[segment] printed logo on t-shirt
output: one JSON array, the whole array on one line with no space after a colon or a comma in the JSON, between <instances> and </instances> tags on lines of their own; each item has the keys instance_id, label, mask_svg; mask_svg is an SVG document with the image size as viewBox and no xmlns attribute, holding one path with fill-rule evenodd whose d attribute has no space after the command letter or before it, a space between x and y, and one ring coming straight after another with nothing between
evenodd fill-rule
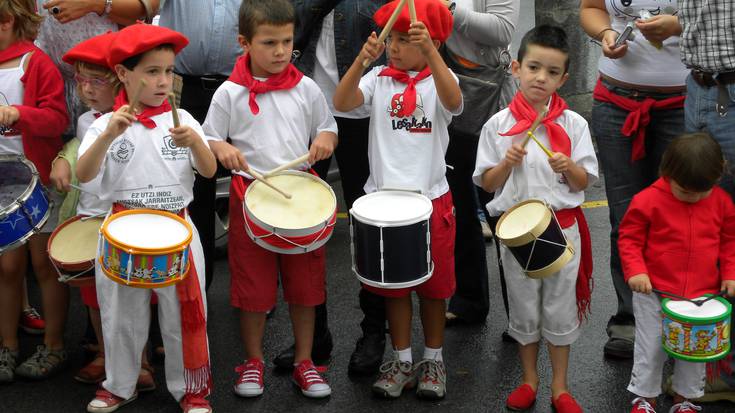
<instances>
[{"instance_id":1,"label":"printed logo on t-shirt","mask_svg":"<svg viewBox=\"0 0 735 413\"><path fill-rule=\"evenodd\" d=\"M128 140L127 138L123 137L123 138L116 140L112 145L109 151L113 160L118 163L125 163L129 162L133 155L135 151L135 146L132 141Z\"/></svg>"},{"instance_id":2,"label":"printed logo on t-shirt","mask_svg":"<svg viewBox=\"0 0 735 413\"><path fill-rule=\"evenodd\" d=\"M416 101L416 107L413 113L408 113L403 103L403 93L396 93L391 99L390 107L388 108L388 112L391 118L400 118L391 120L393 130L399 130L404 129L409 132L414 133L423 133L430 134L432 130L432 122L426 118L423 108L423 102L421 97L417 92ZM421 117L419 121L416 116L417 112Z\"/></svg>"},{"instance_id":3,"label":"printed logo on t-shirt","mask_svg":"<svg viewBox=\"0 0 735 413\"><path fill-rule=\"evenodd\" d=\"M607 0L612 10L614 10L614 17L620 18L628 21L641 18L641 10L647 11L650 16L667 15L675 15L678 11L676 3L671 0Z\"/></svg>"},{"instance_id":4,"label":"printed logo on t-shirt","mask_svg":"<svg viewBox=\"0 0 735 413\"><path fill-rule=\"evenodd\" d=\"M163 144L161 148L161 155L164 160L171 161L187 160L189 153L189 148L180 147L176 146L175 142L171 136L168 135L163 138Z\"/></svg>"}]
</instances>

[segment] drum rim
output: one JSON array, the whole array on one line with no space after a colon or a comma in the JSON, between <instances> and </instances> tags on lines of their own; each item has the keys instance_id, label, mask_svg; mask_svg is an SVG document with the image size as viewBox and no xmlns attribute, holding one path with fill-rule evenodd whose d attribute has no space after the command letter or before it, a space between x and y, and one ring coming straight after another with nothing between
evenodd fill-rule
<instances>
[{"instance_id":1,"label":"drum rim","mask_svg":"<svg viewBox=\"0 0 735 413\"><path fill-rule=\"evenodd\" d=\"M175 252L182 251L188 247L193 237L193 233L192 226L184 219L175 214L167 211L151 209L131 209L115 213L107 217L100 228L101 235L113 246L128 252L143 254L148 254L161 255ZM185 226L188 230L188 234L185 240L169 246L156 248L138 247L127 244L113 237L108 231L108 224L117 218L128 215L138 215L140 214L148 214L159 215L174 219Z\"/></svg>"},{"instance_id":2,"label":"drum rim","mask_svg":"<svg viewBox=\"0 0 735 413\"><path fill-rule=\"evenodd\" d=\"M95 248L92 259L70 262L63 262L52 255L51 248L54 239L63 228L87 216L84 214L79 214L69 218L56 227L52 233L51 233L47 242L47 252L50 260L51 260L60 268L69 271L82 271L93 266L97 255L97 248ZM100 219L100 228L105 218L100 217L93 217L94 220ZM82 268L80 267L85 264L89 265ZM99 228L97 232L99 233Z\"/></svg>"},{"instance_id":3,"label":"drum rim","mask_svg":"<svg viewBox=\"0 0 735 413\"><path fill-rule=\"evenodd\" d=\"M21 163L30 169L31 173L31 180L22 194L15 202L7 207L0 209L0 221L20 208L22 202L26 201L39 183L39 174L34 164L24 156L20 155L12 155L8 154L6 155L0 155L0 162L16 161ZM50 199L47 198L50 205L51 203Z\"/></svg>"},{"instance_id":4,"label":"drum rim","mask_svg":"<svg viewBox=\"0 0 735 413\"><path fill-rule=\"evenodd\" d=\"M44 215L32 229L32 230L25 234L20 238L4 246L0 246L0 253L10 251L21 246L27 242L29 238L36 234L40 232L41 229L49 218L51 214L53 208L53 202L49 200L48 207Z\"/></svg>"},{"instance_id":5,"label":"drum rim","mask_svg":"<svg viewBox=\"0 0 735 413\"><path fill-rule=\"evenodd\" d=\"M352 269L359 281L365 284L376 288L389 289L398 289L409 288L420 285L432 278L435 267L432 259L431 266L427 274L423 275L419 278L411 281L400 283L390 283L392 284L383 283L366 278L361 275L353 263Z\"/></svg>"},{"instance_id":6,"label":"drum rim","mask_svg":"<svg viewBox=\"0 0 735 413\"><path fill-rule=\"evenodd\" d=\"M258 181L253 181L248 187L244 194L242 204L243 211L247 214L248 218L259 227L265 231L277 233L286 237L293 236L307 236L315 233L321 230L330 223L337 212L337 198L331 186L319 177L303 171L287 170L268 176L271 177L285 175L290 175L302 177L310 179L318 183L327 188L332 198L332 211L327 218L315 225L305 228L284 228L275 226L265 222L255 215L253 211L248 207L246 201L250 192L254 185L258 185Z\"/></svg>"},{"instance_id":7,"label":"drum rim","mask_svg":"<svg viewBox=\"0 0 735 413\"><path fill-rule=\"evenodd\" d=\"M678 313L673 312L666 304L673 301L681 301L679 300L673 300L669 298L663 298L661 304L662 312L676 321L681 321L693 323L708 322L717 322L729 319L732 312L732 305L725 298L718 296L713 299L725 305L726 311L721 315L714 317L695 317L682 315ZM712 296L712 294L705 294L704 297Z\"/></svg>"},{"instance_id":8,"label":"drum rim","mask_svg":"<svg viewBox=\"0 0 735 413\"><path fill-rule=\"evenodd\" d=\"M385 190L380 190L363 195L354 201L352 206L349 211L349 215L353 218L362 223L378 227L397 227L409 225L429 220L433 213L433 201L426 196L422 194L406 190L389 189ZM368 198L383 196L377 194L383 194L390 193L398 193L402 196L408 196L416 198L428 203L429 211L417 217L398 221L389 221L375 220L361 215L355 211L355 207Z\"/></svg>"},{"instance_id":9,"label":"drum rim","mask_svg":"<svg viewBox=\"0 0 735 413\"><path fill-rule=\"evenodd\" d=\"M552 219L552 211L549 205L544 200L536 198L531 198L518 203L503 213L496 224L495 231L495 235L508 247L516 247L525 245L540 237L550 224ZM540 203L545 207L546 211L540 222L539 222L525 233L516 237L508 238L501 237L501 231L499 230L505 220L514 211L521 207L531 203Z\"/></svg>"}]
</instances>

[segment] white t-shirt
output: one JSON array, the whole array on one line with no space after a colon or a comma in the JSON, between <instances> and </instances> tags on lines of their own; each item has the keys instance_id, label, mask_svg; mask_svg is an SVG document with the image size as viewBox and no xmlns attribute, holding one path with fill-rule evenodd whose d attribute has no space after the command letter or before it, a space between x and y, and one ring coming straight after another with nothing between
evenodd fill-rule
<instances>
[{"instance_id":1,"label":"white t-shirt","mask_svg":"<svg viewBox=\"0 0 735 413\"><path fill-rule=\"evenodd\" d=\"M599 71L604 74L620 81L636 85L660 86L664 87L673 86L684 86L688 71L681 60L679 46L680 38L674 35L663 42L663 48L659 50L646 39L637 28L633 28L634 39L627 41L628 50L622 58L616 59L610 59L601 54L599 62ZM674 15L678 12L677 0L605 0L606 7L611 20L611 27L619 33L623 33L626 25L639 17L639 11L643 9L647 10L654 16L662 14Z\"/></svg>"},{"instance_id":2,"label":"white t-shirt","mask_svg":"<svg viewBox=\"0 0 735 413\"><path fill-rule=\"evenodd\" d=\"M148 208L166 210L174 212L186 207L193 200L194 162L190 148L180 148L175 146L167 130L173 127L173 120L170 111L151 117L157 126L150 130L137 121L121 135L112 142L98 174L100 199L111 202L118 202L130 208ZM89 128L82 142L79 151L81 157L105 129L112 114L108 113L96 120ZM201 137L205 137L201 126L187 111L178 109L181 125L190 125Z\"/></svg>"},{"instance_id":3,"label":"white t-shirt","mask_svg":"<svg viewBox=\"0 0 735 413\"><path fill-rule=\"evenodd\" d=\"M101 177L99 175L92 180L86 183L79 183L80 188L84 191L80 191L76 213L90 216L104 213L109 210L111 206L111 202L102 200L96 195L100 192L99 188ZM99 112L91 110L82 114L77 121L77 127L76 131L78 139L83 142L85 135L87 131L97 118L94 115ZM79 150L77 156L82 155Z\"/></svg>"},{"instance_id":4,"label":"white t-shirt","mask_svg":"<svg viewBox=\"0 0 735 413\"><path fill-rule=\"evenodd\" d=\"M448 192L449 187L445 177L446 170L445 153L449 142L448 125L454 116L462 112L463 104L454 113L444 108L436 93L433 77L429 76L416 84L416 108L412 114L404 115L401 111L402 94L407 85L396 81L390 76L377 76L386 66L374 68L362 77L359 87L363 94L365 104L371 107L368 156L369 155L370 175L364 187L365 192L369 193L384 189L417 190L432 200ZM410 77L415 77L418 72L409 72Z\"/></svg>"},{"instance_id":5,"label":"white t-shirt","mask_svg":"<svg viewBox=\"0 0 735 413\"><path fill-rule=\"evenodd\" d=\"M526 147L527 154L524 158L521 165L513 168L506 182L495 193L494 199L486 205L491 216L498 216L518 203L533 198L545 200L555 210L577 207L584 202L584 191L572 192L562 174L554 173L549 164L547 156L537 144L530 139ZM510 130L517 122L507 107L490 118L481 131L473 180L477 186L481 186L482 174L488 169L497 166L513 143L521 143L527 135L523 133L513 136L502 136L498 134ZM598 164L587 123L583 117L572 111L566 110L556 119L556 123L562 126L571 140L571 159L579 166L586 170L591 184L598 178ZM535 131L534 136L549 149L551 149L545 126L541 125Z\"/></svg>"},{"instance_id":6,"label":"white t-shirt","mask_svg":"<svg viewBox=\"0 0 735 413\"><path fill-rule=\"evenodd\" d=\"M320 133L325 131L337 133L336 121L329 110L325 97L313 80L305 76L296 86L290 89L273 91L257 95L256 100L260 110L255 116L249 106L249 90L245 87L229 81L224 82L214 94L203 128L207 139L221 141L229 137L235 147L241 151L250 167L259 172L264 173L308 153L310 142ZM246 173L232 172L250 178ZM300 169L308 168L305 163Z\"/></svg>"},{"instance_id":7,"label":"white t-shirt","mask_svg":"<svg viewBox=\"0 0 735 413\"><path fill-rule=\"evenodd\" d=\"M25 61L31 53L27 53L21 59L17 67L6 68L0 69L0 106L13 105L23 105L24 85L21 80L25 73L24 68ZM0 125L0 154L24 154L21 133L16 129L10 126Z\"/></svg>"}]
</instances>

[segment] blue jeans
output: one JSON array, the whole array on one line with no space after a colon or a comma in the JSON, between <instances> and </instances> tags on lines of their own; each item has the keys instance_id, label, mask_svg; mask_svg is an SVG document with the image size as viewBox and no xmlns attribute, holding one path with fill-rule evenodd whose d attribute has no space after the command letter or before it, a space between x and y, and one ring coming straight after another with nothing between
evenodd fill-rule
<instances>
[{"instance_id":1,"label":"blue jeans","mask_svg":"<svg viewBox=\"0 0 735 413\"><path fill-rule=\"evenodd\" d=\"M610 319L610 325L633 324L632 294L623 276L618 250L618 227L633 196L657 180L659 165L664 151L669 142L684 131L684 109L658 110L651 110L651 120L646 130L645 145L646 157L631 163L633 139L622 134L621 129L629 112L612 104L595 100L592 107L591 132L597 143L598 154L604 178L609 208L609 217L611 226L610 239L610 272L618 300L618 308L616 314ZM615 94L634 99L638 96L642 99L649 96L657 100L669 98L676 95L647 92L637 92L607 84L606 86Z\"/></svg>"},{"instance_id":2,"label":"blue jeans","mask_svg":"<svg viewBox=\"0 0 735 413\"><path fill-rule=\"evenodd\" d=\"M727 116L722 117L717 113L715 106L717 101L718 87L702 87L689 76L687 80L687 98L685 104L685 118L687 132L706 131L720 144L727 162L727 169L719 185L728 192L731 196L735 195L735 180L732 175L731 165L735 162L735 114L735 83L727 86L729 94L729 104ZM722 373L722 377L730 386L735 387L735 376ZM731 317L731 327L735 322L735 312ZM735 299L729 298L730 302L735 306ZM735 369L735 359L730 365ZM735 346L730 353L735 355Z\"/></svg>"}]
</instances>

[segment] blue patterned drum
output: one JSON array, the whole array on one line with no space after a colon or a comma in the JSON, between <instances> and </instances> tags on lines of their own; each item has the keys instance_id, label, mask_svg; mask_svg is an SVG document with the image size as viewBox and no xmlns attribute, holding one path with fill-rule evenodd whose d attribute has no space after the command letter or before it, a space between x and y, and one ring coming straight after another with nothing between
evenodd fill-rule
<instances>
[{"instance_id":1,"label":"blue patterned drum","mask_svg":"<svg viewBox=\"0 0 735 413\"><path fill-rule=\"evenodd\" d=\"M34 165L22 156L14 155L0 155L0 253L22 245L34 234L40 230L50 215L51 205L39 178L38 173Z\"/></svg>"}]
</instances>

